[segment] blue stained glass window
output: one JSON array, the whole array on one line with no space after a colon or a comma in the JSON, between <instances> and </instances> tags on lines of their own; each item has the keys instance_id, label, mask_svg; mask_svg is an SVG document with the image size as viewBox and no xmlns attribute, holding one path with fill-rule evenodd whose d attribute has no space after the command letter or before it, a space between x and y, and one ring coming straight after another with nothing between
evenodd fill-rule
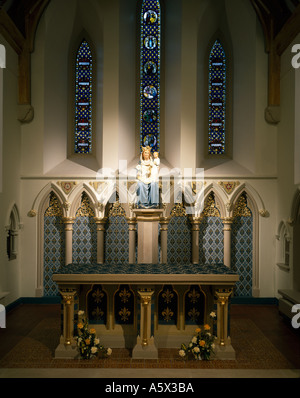
<instances>
[{"instance_id":1,"label":"blue stained glass window","mask_svg":"<svg viewBox=\"0 0 300 398\"><path fill-rule=\"evenodd\" d=\"M216 39L211 49L209 59L209 126L208 124L209 131L208 148L209 154L225 154L226 122L226 59L225 52L220 41Z\"/></svg>"},{"instance_id":2,"label":"blue stained glass window","mask_svg":"<svg viewBox=\"0 0 300 398\"><path fill-rule=\"evenodd\" d=\"M83 40L80 45L76 55L76 64L75 97L75 153L83 153L87 154L91 152L92 148L92 55L90 47L86 40Z\"/></svg>"},{"instance_id":3,"label":"blue stained glass window","mask_svg":"<svg viewBox=\"0 0 300 398\"><path fill-rule=\"evenodd\" d=\"M161 11L159 1L155 0L144 0L142 4L141 15L140 53L140 146L150 146L153 151L159 151L160 143L160 64L161 60L160 56L161 48Z\"/></svg>"}]
</instances>

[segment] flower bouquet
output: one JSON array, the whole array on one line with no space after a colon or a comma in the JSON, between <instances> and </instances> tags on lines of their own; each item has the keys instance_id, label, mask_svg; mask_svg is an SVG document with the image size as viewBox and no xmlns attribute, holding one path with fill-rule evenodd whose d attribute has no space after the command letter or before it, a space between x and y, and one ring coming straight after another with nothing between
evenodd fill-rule
<instances>
[{"instance_id":1,"label":"flower bouquet","mask_svg":"<svg viewBox=\"0 0 300 398\"><path fill-rule=\"evenodd\" d=\"M93 328L89 328L88 322L83 319L84 311L78 311L78 316L81 318L77 324L77 330L78 334L77 339L77 345L81 359L90 359L100 354L104 356L109 356L112 352L111 348L106 349L103 345L100 345L100 341L96 334L96 330Z\"/></svg>"},{"instance_id":2,"label":"flower bouquet","mask_svg":"<svg viewBox=\"0 0 300 398\"><path fill-rule=\"evenodd\" d=\"M195 329L195 333L193 337L188 345L182 343L179 352L180 357L186 359L190 356L197 360L209 360L213 351L215 346L214 342L216 338L210 331L211 330L211 326L207 324L204 324L203 329L199 328ZM213 312L210 314L211 318L215 318L215 313Z\"/></svg>"}]
</instances>

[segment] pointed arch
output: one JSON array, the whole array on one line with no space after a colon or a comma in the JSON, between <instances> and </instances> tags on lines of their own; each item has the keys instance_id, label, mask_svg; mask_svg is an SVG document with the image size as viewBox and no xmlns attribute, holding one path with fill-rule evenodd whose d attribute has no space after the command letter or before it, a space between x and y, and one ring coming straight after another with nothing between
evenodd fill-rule
<instances>
[{"instance_id":1,"label":"pointed arch","mask_svg":"<svg viewBox=\"0 0 300 398\"><path fill-rule=\"evenodd\" d=\"M263 201L261 197L258 193L253 186L248 183L242 183L242 184L238 186L236 190L233 193L229 203L230 205L230 216L232 216L233 209L239 197L243 191L245 191L247 195L248 199L248 204L250 207L252 212L257 219L260 214L262 217L266 217L268 215L268 211L266 209Z\"/></svg>"},{"instance_id":2,"label":"pointed arch","mask_svg":"<svg viewBox=\"0 0 300 398\"><path fill-rule=\"evenodd\" d=\"M72 203L73 208L75 211L73 218L74 218L72 238L72 262L77 263L97 263L97 231L95 219L95 206L91 202L90 197L84 188L79 198ZM74 208L74 203L79 207Z\"/></svg>"},{"instance_id":3,"label":"pointed arch","mask_svg":"<svg viewBox=\"0 0 300 398\"><path fill-rule=\"evenodd\" d=\"M91 206L96 218L99 214L99 210L98 201L97 195L94 189L88 184L84 182L83 183L79 183L71 193L68 200L69 200L70 204L69 216L71 217L75 217L77 211L80 206L83 193L84 194L86 194L89 200L89 202Z\"/></svg>"},{"instance_id":4,"label":"pointed arch","mask_svg":"<svg viewBox=\"0 0 300 398\"><path fill-rule=\"evenodd\" d=\"M289 271L290 269L290 257L291 251L292 235L290 231L290 227L288 223L285 221L281 220L279 224L276 236L277 242L276 248L277 266L281 269L285 271Z\"/></svg>"},{"instance_id":5,"label":"pointed arch","mask_svg":"<svg viewBox=\"0 0 300 398\"><path fill-rule=\"evenodd\" d=\"M300 186L299 186L294 195L291 208L290 219L289 221L293 226L296 222L297 224L298 217L300 220Z\"/></svg>"},{"instance_id":6,"label":"pointed arch","mask_svg":"<svg viewBox=\"0 0 300 398\"><path fill-rule=\"evenodd\" d=\"M76 52L75 77L75 116L74 121L75 125L74 134L74 152L80 154L88 154L92 152L93 125L92 121L93 111L92 112L93 104L93 57L91 48L89 42L84 38L81 42Z\"/></svg>"},{"instance_id":7,"label":"pointed arch","mask_svg":"<svg viewBox=\"0 0 300 398\"><path fill-rule=\"evenodd\" d=\"M67 197L59 186L52 182L50 182L42 188L36 196L34 200L31 208L28 214L28 216L34 217L36 214L40 215L41 213L43 214L45 210L47 205L47 201L52 190L55 193L63 209L63 216L67 216L66 210L64 205L67 200Z\"/></svg>"},{"instance_id":8,"label":"pointed arch","mask_svg":"<svg viewBox=\"0 0 300 398\"><path fill-rule=\"evenodd\" d=\"M17 205L14 203L12 206L7 218L6 226L7 238L7 250L8 260L12 260L16 259L18 252L18 238L19 230L21 227L19 212Z\"/></svg>"},{"instance_id":9,"label":"pointed arch","mask_svg":"<svg viewBox=\"0 0 300 398\"><path fill-rule=\"evenodd\" d=\"M204 202L206 202L209 196L213 193L214 195L217 206L220 212L220 216L221 218L226 217L226 206L227 199L226 195L219 185L214 182L206 186L204 190Z\"/></svg>"},{"instance_id":10,"label":"pointed arch","mask_svg":"<svg viewBox=\"0 0 300 398\"><path fill-rule=\"evenodd\" d=\"M61 218L68 216L65 204L67 201L67 197L64 193L59 186L52 182L50 182L45 186L43 187L37 195L33 202L32 207L27 216L34 217L37 213L37 264L36 287L36 296L42 296L44 293L44 268L45 242L44 238L45 220L44 218L46 209L49 207L49 202L51 193L53 193L56 197L59 205L61 209ZM60 242L62 246L64 246L64 242Z\"/></svg>"},{"instance_id":11,"label":"pointed arch","mask_svg":"<svg viewBox=\"0 0 300 398\"><path fill-rule=\"evenodd\" d=\"M257 297L259 294L259 221L258 217L259 215L257 203L254 198L260 198L256 195L256 191L250 185L242 184L234 194L232 199L231 216L233 218L231 240L231 249L232 267L238 271L240 275L240 280L238 284L244 289L238 290L239 294ZM241 247L243 252L239 251ZM243 244L240 243L242 239Z\"/></svg>"},{"instance_id":12,"label":"pointed arch","mask_svg":"<svg viewBox=\"0 0 300 398\"><path fill-rule=\"evenodd\" d=\"M202 160L207 161L212 158L217 162L232 159L233 133L233 48L230 30L226 23L222 25L222 30L219 26L212 34L211 28L205 23L206 17L205 13L198 27L198 43L197 68L198 72L197 97L197 141L198 155L197 164L202 164ZM219 7L213 3L207 8L211 18L216 18L220 11ZM219 51L222 56L218 63L218 52L214 53L213 48L217 49L217 43L219 43ZM203 46L203 37L209 38ZM220 82L212 80L221 78ZM220 23L215 20L216 26Z\"/></svg>"},{"instance_id":13,"label":"pointed arch","mask_svg":"<svg viewBox=\"0 0 300 398\"><path fill-rule=\"evenodd\" d=\"M69 126L68 131L68 157L71 157L79 162L85 162L85 158L91 156L96 156L97 152L96 146L95 127L96 117L95 119L96 100L101 97L96 93L97 84L99 77L97 66L97 53L95 49L94 43L86 29L83 29L77 37L71 41L69 49L69 97L68 122Z\"/></svg>"}]
</instances>

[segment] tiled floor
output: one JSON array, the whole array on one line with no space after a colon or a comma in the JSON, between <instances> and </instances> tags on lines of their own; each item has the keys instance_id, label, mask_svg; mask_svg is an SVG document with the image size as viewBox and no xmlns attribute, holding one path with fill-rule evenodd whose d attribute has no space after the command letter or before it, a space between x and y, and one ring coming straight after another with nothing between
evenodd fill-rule
<instances>
[{"instance_id":1,"label":"tiled floor","mask_svg":"<svg viewBox=\"0 0 300 398\"><path fill-rule=\"evenodd\" d=\"M236 361L183 361L179 358L177 349L159 349L159 358L155 360L135 360L131 358L130 351L123 349L114 349L111 358L90 361L74 360L61 360L53 358L53 352L58 343L59 329L60 306L54 305L23 305L10 312L7 316L7 328L0 330L0 378L29 377L39 378L52 377L90 377L100 378L155 377L222 378L235 377L294 378L300 376L300 329L296 330L291 327L290 323L279 315L276 306L246 305L231 305L232 331L232 343L236 352Z\"/></svg>"}]
</instances>

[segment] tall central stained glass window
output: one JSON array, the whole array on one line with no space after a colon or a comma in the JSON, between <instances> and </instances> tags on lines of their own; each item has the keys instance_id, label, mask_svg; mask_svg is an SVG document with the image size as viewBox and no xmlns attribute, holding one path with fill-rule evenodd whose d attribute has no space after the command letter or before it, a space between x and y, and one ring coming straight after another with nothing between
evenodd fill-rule
<instances>
[{"instance_id":1,"label":"tall central stained glass window","mask_svg":"<svg viewBox=\"0 0 300 398\"><path fill-rule=\"evenodd\" d=\"M220 41L216 39L211 49L209 57L209 116L208 129L209 127L208 136L208 153L211 155L225 154L226 145L226 58L224 49Z\"/></svg>"},{"instance_id":2,"label":"tall central stained glass window","mask_svg":"<svg viewBox=\"0 0 300 398\"><path fill-rule=\"evenodd\" d=\"M84 38L79 47L76 55L75 78L75 145L74 149L75 153L88 154L92 152L92 71L93 67L92 62L92 53L88 43Z\"/></svg>"},{"instance_id":3,"label":"tall central stained glass window","mask_svg":"<svg viewBox=\"0 0 300 398\"><path fill-rule=\"evenodd\" d=\"M140 146L150 146L153 151L159 151L160 145L160 84L161 40L161 11L159 1L155 0L144 0L142 4L141 15L140 50Z\"/></svg>"}]
</instances>

